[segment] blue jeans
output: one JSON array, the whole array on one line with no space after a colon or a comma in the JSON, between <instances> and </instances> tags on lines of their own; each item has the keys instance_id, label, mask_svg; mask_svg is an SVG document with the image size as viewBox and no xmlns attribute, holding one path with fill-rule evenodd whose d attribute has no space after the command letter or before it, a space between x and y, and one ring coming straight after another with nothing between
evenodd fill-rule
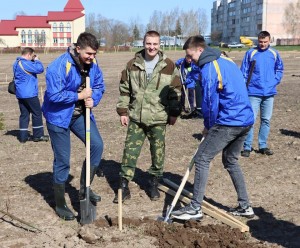
<instances>
[{"instance_id":1,"label":"blue jeans","mask_svg":"<svg viewBox=\"0 0 300 248\"><path fill-rule=\"evenodd\" d=\"M58 184L62 184L66 182L68 178L70 169L70 154L71 150L70 133L71 130L81 141L85 143L85 119L83 115L82 115L76 119L72 119L68 129L62 128L54 125L47 122L47 126L51 142L53 153L54 151L53 172L53 182ZM103 142L99 132L95 123L91 120L91 126L90 130L91 134L91 143L90 147L91 153L91 167L99 167L103 151Z\"/></svg>"},{"instance_id":2,"label":"blue jeans","mask_svg":"<svg viewBox=\"0 0 300 248\"><path fill-rule=\"evenodd\" d=\"M22 143L22 141L27 141L28 137L28 129L30 117L30 112L32 115L32 120L33 138L39 138L44 135L44 131L42 117L42 113L40 103L38 97L36 97L38 96L30 98L18 99L19 106L20 110L19 125L20 132L19 135L19 139Z\"/></svg>"},{"instance_id":3,"label":"blue jeans","mask_svg":"<svg viewBox=\"0 0 300 248\"><path fill-rule=\"evenodd\" d=\"M268 136L270 131L270 121L272 116L273 108L274 96L261 97L259 96L249 96L249 97L252 107L254 114L255 121L259 110L260 110L260 126L258 136L258 141L259 149L265 148L269 147L267 145ZM254 131L253 127L252 127L247 137L246 138L244 145L244 150L250 150L252 149L252 145L254 133Z\"/></svg>"},{"instance_id":4,"label":"blue jeans","mask_svg":"<svg viewBox=\"0 0 300 248\"><path fill-rule=\"evenodd\" d=\"M195 174L194 181L193 198L191 202L193 207L198 208L200 207L203 200L207 183L210 163L217 154L222 151L222 162L225 168L228 172L234 185L238 198L238 202L241 207L245 208L249 206L249 201L243 174L238 163L238 158L242 149L245 138L251 127L234 127L218 125L214 125L209 131L204 141L200 144L197 152L195 156Z\"/></svg>"}]
</instances>

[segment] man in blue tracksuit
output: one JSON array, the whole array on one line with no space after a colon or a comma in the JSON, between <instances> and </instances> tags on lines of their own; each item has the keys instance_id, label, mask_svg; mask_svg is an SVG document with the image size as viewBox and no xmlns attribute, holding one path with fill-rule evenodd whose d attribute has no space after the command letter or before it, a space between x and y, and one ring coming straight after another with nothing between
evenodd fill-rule
<instances>
[{"instance_id":1,"label":"man in blue tracksuit","mask_svg":"<svg viewBox=\"0 0 300 248\"><path fill-rule=\"evenodd\" d=\"M85 142L85 109L94 107L98 105L103 95L105 88L102 73L95 58L99 44L95 36L89 33L81 33L77 39L77 43L68 48L68 51L49 64L46 74L46 79L47 89L45 93L42 109L47 122L47 126L54 154L53 171L53 177L54 191L56 206L56 213L62 218L66 220L72 220L76 217L66 204L64 195L65 193L65 183L68 179L70 168L70 152L71 148L70 139L70 130L83 142ZM103 142L99 132L93 115L91 113L91 124L90 131L91 141L90 156L91 167L90 180L92 182L101 160L103 149ZM82 169L80 181L79 200L84 199L85 191L86 168L84 163ZM101 197L90 190L90 200L96 202L100 201ZM90 77L90 88L86 88L86 77Z\"/></svg>"},{"instance_id":2,"label":"man in blue tracksuit","mask_svg":"<svg viewBox=\"0 0 300 248\"><path fill-rule=\"evenodd\" d=\"M36 55L34 53L34 49L27 47L22 50L21 56L17 58L13 66L14 77L15 81L16 91L16 95L21 113L19 119L19 141L24 144L28 139L28 129L30 117L30 112L32 116L33 141L37 142L42 141L48 141L49 137L46 135L44 135L44 131L42 117L42 113L40 104L38 96L38 83L37 74L43 73L44 69L43 65Z\"/></svg>"},{"instance_id":3,"label":"man in blue tracksuit","mask_svg":"<svg viewBox=\"0 0 300 248\"><path fill-rule=\"evenodd\" d=\"M184 111L185 109L185 98L186 96L184 86L187 90L187 94L190 107L190 113L187 115L183 115L182 118L185 119L195 118L202 117L201 110L201 100L202 98L201 91L199 83L199 70L198 66L193 63L191 59L187 57L183 58L181 58L177 60L175 64L180 71L182 76L182 84L184 85L182 89L181 99L181 103L183 107ZM195 107L195 99L196 101L196 110Z\"/></svg>"},{"instance_id":4,"label":"man in blue tracksuit","mask_svg":"<svg viewBox=\"0 0 300 248\"><path fill-rule=\"evenodd\" d=\"M201 75L201 83L203 96L202 105L202 109L205 127L203 133L205 139L201 143L195 156L195 172L193 196L191 203L183 208L171 213L174 218L185 220L192 219L202 219L201 205L203 200L208 177L209 167L211 161L218 153L222 151L222 161L231 178L237 193L239 206L231 210L232 214L250 218L255 215L249 201L243 174L238 163L238 158L243 145L244 140L254 121L253 112L249 101L245 84L243 84L243 75L237 66L231 59L221 56L221 52L206 46L203 36L193 36L188 39L183 48L186 52L187 56L191 57L200 67Z\"/></svg>"},{"instance_id":5,"label":"man in blue tracksuit","mask_svg":"<svg viewBox=\"0 0 300 248\"><path fill-rule=\"evenodd\" d=\"M242 63L241 68L245 81L249 81L247 86L249 98L254 112L254 116L255 120L259 110L260 112L260 126L258 136L259 153L267 155L272 155L273 151L268 148L267 141L270 130L270 121L272 116L274 97L277 94L276 87L280 82L282 78L284 68L282 60L279 55L278 51L270 47L270 34L266 31L261 31L258 36L258 47L248 50L245 55ZM249 157L252 150L253 134L253 129L252 127L244 143L244 149L241 153L242 156ZM250 76L252 63L254 67L252 75ZM251 76L250 81L247 79Z\"/></svg>"}]
</instances>

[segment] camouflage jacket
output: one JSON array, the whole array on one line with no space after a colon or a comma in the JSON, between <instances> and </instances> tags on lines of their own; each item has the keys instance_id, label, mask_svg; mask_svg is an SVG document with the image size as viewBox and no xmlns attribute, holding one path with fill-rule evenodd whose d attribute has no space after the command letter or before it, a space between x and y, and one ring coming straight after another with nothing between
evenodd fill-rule
<instances>
[{"instance_id":1,"label":"camouflage jacket","mask_svg":"<svg viewBox=\"0 0 300 248\"><path fill-rule=\"evenodd\" d=\"M117 112L120 116L129 115L129 118L135 122L142 123L148 126L160 124L167 124L168 120L168 116L172 116L176 117L180 115L181 111L180 99L181 93L181 84L178 71L174 64L163 52L159 51L159 60L154 69L151 79L147 80L143 55L145 51L143 50L135 54L135 57L127 63L126 69L122 71L119 89L120 89L120 96L117 105Z\"/></svg>"}]
</instances>

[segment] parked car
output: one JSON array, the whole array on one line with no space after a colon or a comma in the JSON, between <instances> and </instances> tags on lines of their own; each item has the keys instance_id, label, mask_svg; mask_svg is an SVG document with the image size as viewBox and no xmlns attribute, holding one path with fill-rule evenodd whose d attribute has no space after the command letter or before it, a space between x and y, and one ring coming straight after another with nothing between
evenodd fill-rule
<instances>
[{"instance_id":1,"label":"parked car","mask_svg":"<svg viewBox=\"0 0 300 248\"><path fill-rule=\"evenodd\" d=\"M227 45L229 46L227 47L232 48L241 48L245 47L245 45L241 43L235 42L233 42Z\"/></svg>"}]
</instances>

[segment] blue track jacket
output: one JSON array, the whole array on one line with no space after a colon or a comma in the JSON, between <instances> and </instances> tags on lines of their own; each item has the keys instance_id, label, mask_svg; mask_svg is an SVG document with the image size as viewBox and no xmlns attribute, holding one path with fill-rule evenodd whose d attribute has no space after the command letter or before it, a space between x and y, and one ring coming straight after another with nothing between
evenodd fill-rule
<instances>
[{"instance_id":1,"label":"blue track jacket","mask_svg":"<svg viewBox=\"0 0 300 248\"><path fill-rule=\"evenodd\" d=\"M246 86L243 82L244 82L243 76L237 65L232 60L222 56L220 51L206 46L199 59L198 62L201 72L202 82L201 80L203 98L202 103L202 111L204 119L204 126L209 129L216 124L228 126L242 126L244 127L253 125L254 121L254 117L251 105L248 96ZM216 61L221 72L218 74L213 61Z\"/></svg>"},{"instance_id":2,"label":"blue track jacket","mask_svg":"<svg viewBox=\"0 0 300 248\"><path fill-rule=\"evenodd\" d=\"M192 62L189 69L187 74L186 75L184 79L183 77L184 82L181 82L189 89L194 89L197 81L199 80L199 76L200 72L199 71L199 67ZM185 74L184 70L186 61L185 58L181 58L177 60L175 64L178 67L180 67L181 73L183 75Z\"/></svg>"},{"instance_id":3,"label":"blue track jacket","mask_svg":"<svg viewBox=\"0 0 300 248\"><path fill-rule=\"evenodd\" d=\"M248 88L248 94L251 96L272 96L277 94L276 87L280 82L282 78L284 69L283 62L279 55L278 51L273 48L269 47L268 49L262 50L257 47L247 51L242 62L241 69L246 83L249 76L250 69L252 60L256 60L256 63L254 69Z\"/></svg>"},{"instance_id":4,"label":"blue track jacket","mask_svg":"<svg viewBox=\"0 0 300 248\"><path fill-rule=\"evenodd\" d=\"M19 99L30 98L38 96L38 81L37 74L39 74L43 73L44 69L43 64L38 60L33 61L29 60L26 59L22 57L18 57L14 63L13 66L13 71L15 76L16 96Z\"/></svg>"},{"instance_id":5,"label":"blue track jacket","mask_svg":"<svg viewBox=\"0 0 300 248\"><path fill-rule=\"evenodd\" d=\"M63 54L51 63L48 67L46 73L46 82L47 88L45 92L44 101L42 109L46 121L54 125L64 128L68 128L72 117L76 102L78 101L78 95L77 91L81 84L81 77L79 69L70 54L70 47L67 52ZM92 96L94 102L94 106L98 105L105 90L105 86L102 73L95 59L94 62L91 66L89 74L90 78L90 85L93 91ZM91 119L95 121L92 112L91 114Z\"/></svg>"}]
</instances>

